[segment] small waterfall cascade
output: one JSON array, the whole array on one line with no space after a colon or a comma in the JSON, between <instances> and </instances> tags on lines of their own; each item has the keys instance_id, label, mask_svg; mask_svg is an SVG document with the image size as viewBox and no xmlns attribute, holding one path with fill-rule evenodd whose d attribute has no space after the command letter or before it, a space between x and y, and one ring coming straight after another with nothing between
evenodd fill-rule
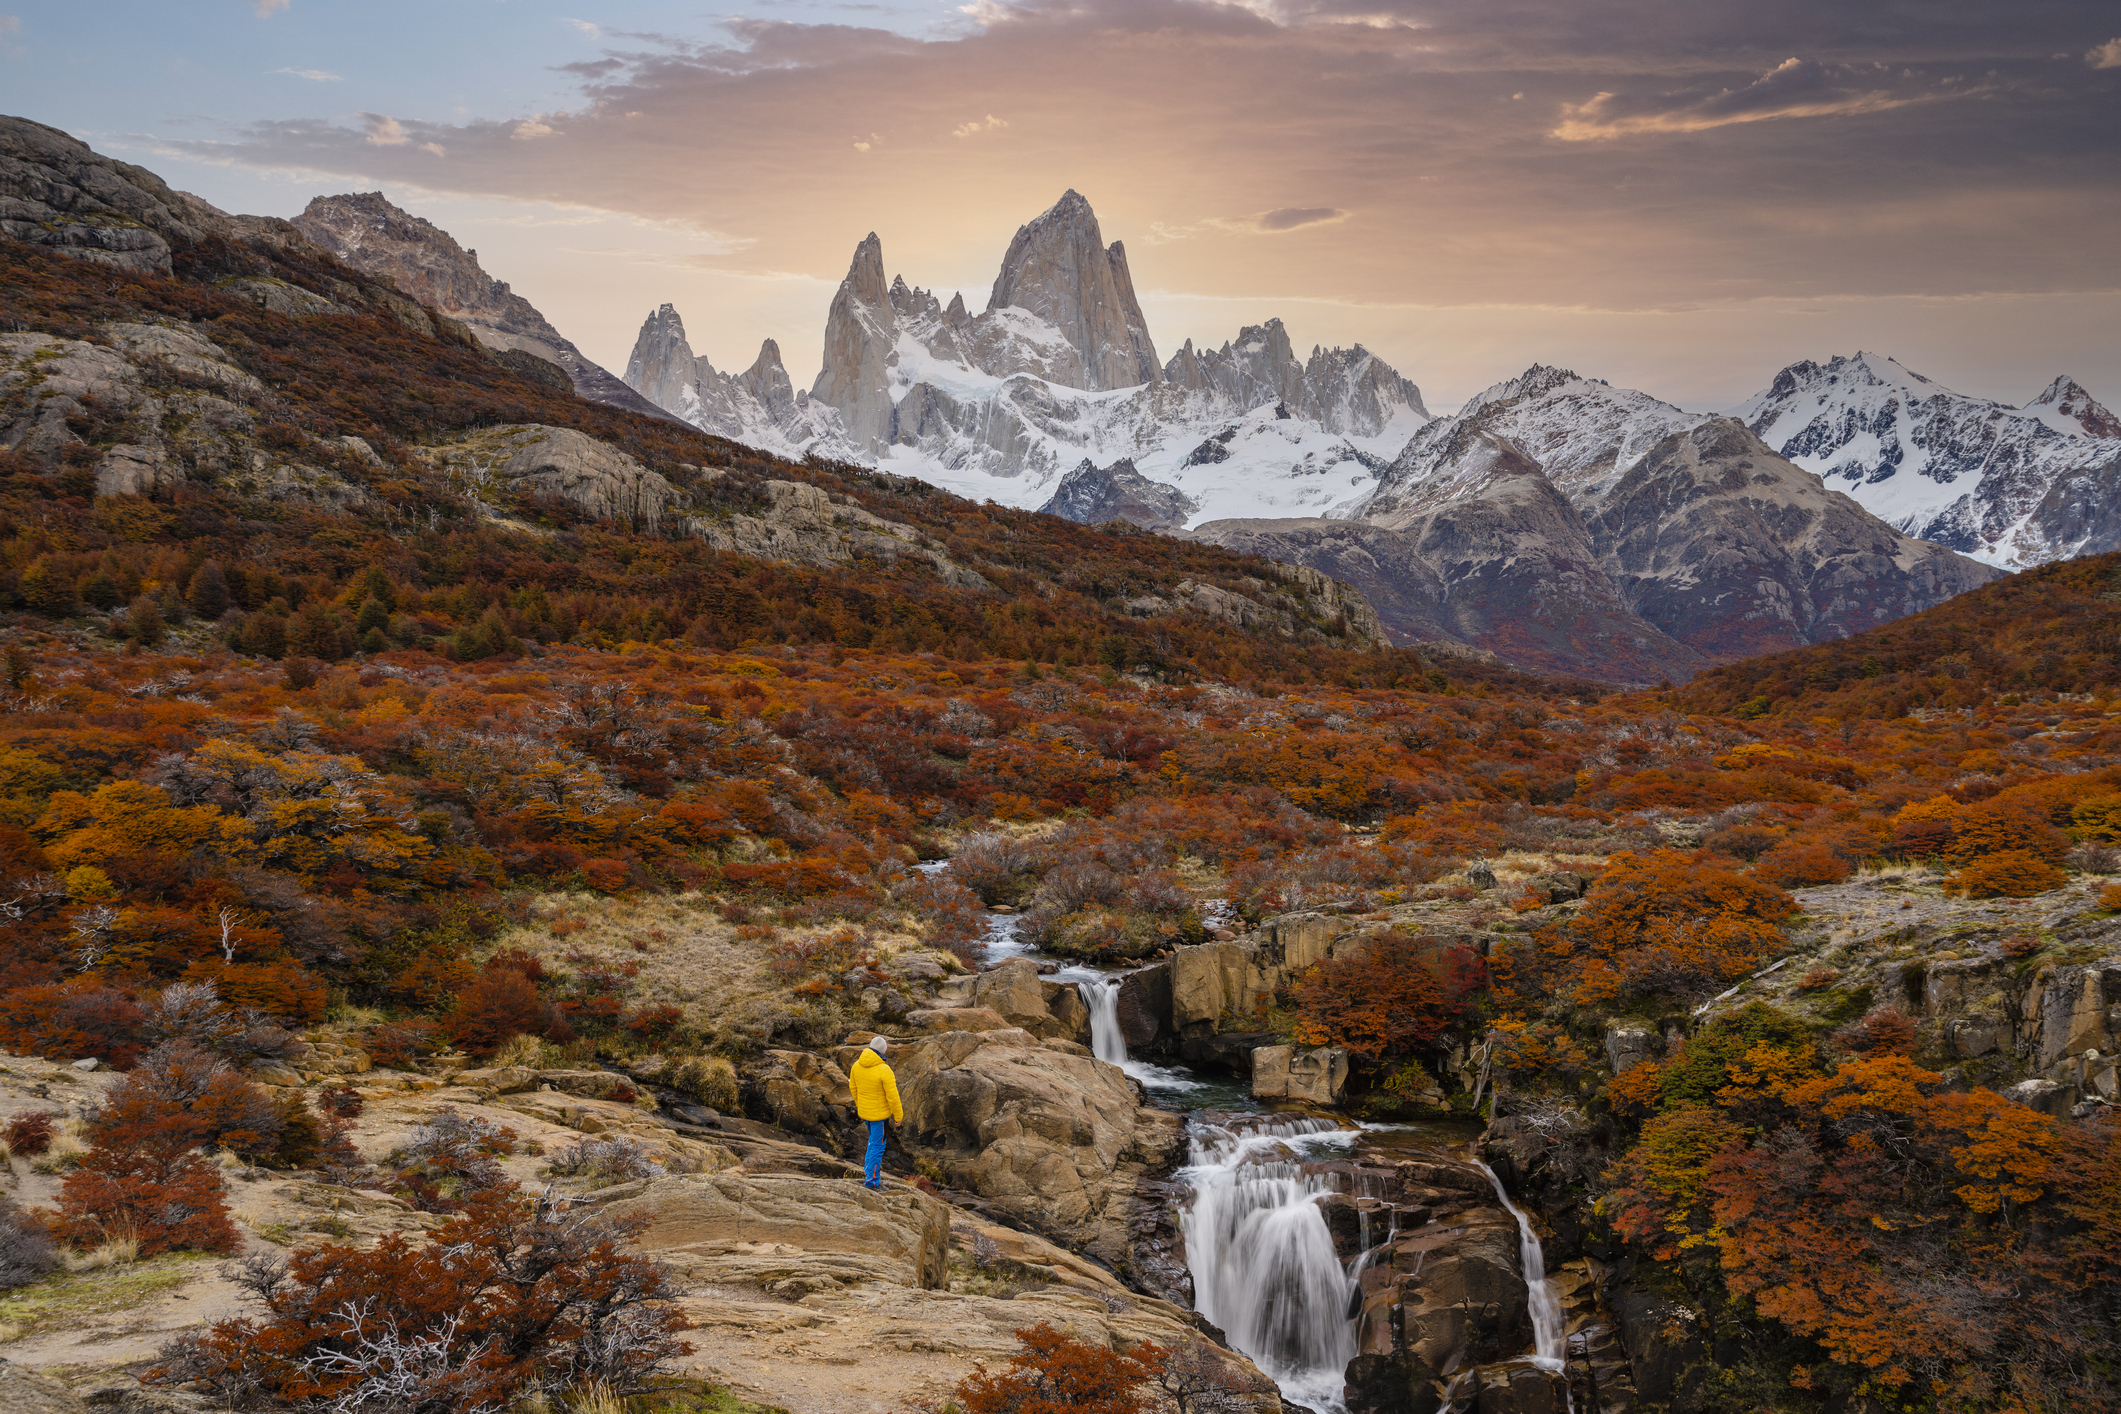
<instances>
[{"instance_id":1,"label":"small waterfall cascade","mask_svg":"<svg viewBox=\"0 0 2121 1414\"><path fill-rule=\"evenodd\" d=\"M1528 1309L1534 1332L1534 1363L1541 1368L1556 1372L1565 1371L1565 1325L1563 1308L1545 1274L1543 1249L1527 1215L1508 1195L1501 1180L1492 1168L1475 1157L1474 1161L1488 1176L1502 1205L1516 1221L1520 1235L1520 1259L1528 1289Z\"/></svg>"},{"instance_id":2,"label":"small waterfall cascade","mask_svg":"<svg viewBox=\"0 0 2121 1414\"><path fill-rule=\"evenodd\" d=\"M1354 1329L1348 1313L1355 1280L1341 1261L1317 1199L1338 1191L1330 1177L1303 1174L1303 1164L1287 1154L1290 1146L1351 1141L1354 1135L1322 1121L1306 1119L1236 1130L1196 1122L1191 1132L1189 1164L1179 1175L1193 1188L1193 1203L1180 1217L1197 1310L1278 1384L1288 1398L1318 1410L1341 1410L1346 1367L1356 1354Z\"/></svg>"},{"instance_id":3,"label":"small waterfall cascade","mask_svg":"<svg viewBox=\"0 0 2121 1414\"><path fill-rule=\"evenodd\" d=\"M1129 1061L1128 1049L1117 1016L1120 981L1117 977L1098 977L1078 982L1078 988L1090 1015L1092 1050L1096 1059L1123 1066Z\"/></svg>"}]
</instances>

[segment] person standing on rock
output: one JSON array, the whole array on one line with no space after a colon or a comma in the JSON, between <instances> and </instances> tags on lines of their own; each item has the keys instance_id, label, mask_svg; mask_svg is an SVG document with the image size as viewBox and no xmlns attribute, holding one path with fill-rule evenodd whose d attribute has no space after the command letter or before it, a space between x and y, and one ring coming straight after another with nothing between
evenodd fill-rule
<instances>
[{"instance_id":1,"label":"person standing on rock","mask_svg":"<svg viewBox=\"0 0 2121 1414\"><path fill-rule=\"evenodd\" d=\"M852 1085L858 1117L867 1122L869 1131L865 1170L864 1187L880 1190L887 1121L903 1125L903 1110L893 1071L883 1058L888 1049L887 1037L875 1036L852 1067Z\"/></svg>"}]
</instances>

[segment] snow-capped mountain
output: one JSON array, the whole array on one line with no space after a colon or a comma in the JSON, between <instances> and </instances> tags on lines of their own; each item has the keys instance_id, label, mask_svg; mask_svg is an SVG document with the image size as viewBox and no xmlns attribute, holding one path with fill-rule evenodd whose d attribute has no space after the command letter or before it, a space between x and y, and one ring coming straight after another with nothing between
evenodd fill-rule
<instances>
[{"instance_id":1,"label":"snow-capped mountain","mask_svg":"<svg viewBox=\"0 0 2121 1414\"><path fill-rule=\"evenodd\" d=\"M1698 415L1569 371L1536 366L1417 431L1351 520L1248 517L1195 522L1198 537L1309 566L1351 584L1369 599L1395 642L1453 640L1489 650L1518 666L1630 683L1685 678L1703 665L1834 638L1928 607L1996 576L1996 570L1900 531L1773 450L1734 418Z\"/></svg>"},{"instance_id":2,"label":"snow-capped mountain","mask_svg":"<svg viewBox=\"0 0 2121 1414\"><path fill-rule=\"evenodd\" d=\"M837 411L813 402L806 391L794 389L774 340L766 339L754 364L740 375L716 371L706 357L693 355L677 310L665 303L645 321L629 360L624 382L656 405L709 432L785 456L799 457L811 451L840 456L851 455Z\"/></svg>"},{"instance_id":3,"label":"snow-capped mountain","mask_svg":"<svg viewBox=\"0 0 2121 1414\"><path fill-rule=\"evenodd\" d=\"M2091 552L2113 536L2111 502L2106 517L2084 515L2083 488L2113 481L2121 455L2121 421L2065 376L2021 408L1958 394L1878 354L1860 353L1821 365L1807 360L1782 370L1769 388L1731 411L1770 445L1898 528L1994 564L2017 568Z\"/></svg>"},{"instance_id":4,"label":"snow-capped mountain","mask_svg":"<svg viewBox=\"0 0 2121 1414\"><path fill-rule=\"evenodd\" d=\"M1496 437L1533 461L1562 494L1588 516L1608 490L1638 459L1671 434L1692 428L1704 419L1638 391L1620 388L1561 369L1535 365L1519 376L1488 388L1450 417L1438 418L1419 430L1398 454L1358 514L1386 524L1407 520L1475 492L1492 472Z\"/></svg>"},{"instance_id":5,"label":"snow-capped mountain","mask_svg":"<svg viewBox=\"0 0 2121 1414\"><path fill-rule=\"evenodd\" d=\"M1360 346L1297 354L1279 320L1246 328L1219 349L1196 350L1190 341L1162 364L1138 302L1122 243L1106 245L1089 202L1071 190L1012 239L983 313L886 274L881 242L873 232L860 243L828 312L823 365L809 392L774 401L753 387L779 373L777 357L737 376L715 373L685 347L675 311L666 306L644 323L626 381L660 406L710 430L786 454L812 452L879 465L975 498L1032 508L1052 501L1065 474L1130 462L1131 474L1160 485L1159 505L1194 504L1193 516L1345 514L1373 490L1378 473L1429 418L1416 386ZM1081 480L1062 506L1105 504Z\"/></svg>"}]
</instances>

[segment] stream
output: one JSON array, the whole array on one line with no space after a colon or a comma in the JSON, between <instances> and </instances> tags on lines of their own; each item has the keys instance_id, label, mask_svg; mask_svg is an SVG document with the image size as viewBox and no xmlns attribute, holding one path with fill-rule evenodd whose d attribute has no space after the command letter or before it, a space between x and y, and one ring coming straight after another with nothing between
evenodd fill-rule
<instances>
[{"instance_id":1,"label":"stream","mask_svg":"<svg viewBox=\"0 0 2121 1414\"><path fill-rule=\"evenodd\" d=\"M1192 1189L1192 1202L1176 1215L1194 1285L1196 1309L1277 1384L1287 1400L1323 1414L1343 1414L1345 1369L1357 1352L1353 1311L1360 1273L1393 1236L1362 1231L1363 1253L1345 1263L1338 1254L1318 1200L1341 1190L1337 1175L1305 1173L1309 1164L1346 1156L1357 1147L1464 1153L1473 1134L1465 1122L1346 1126L1305 1114L1273 1111L1252 1099L1247 1083L1197 1075L1184 1065L1162 1066L1130 1058L1117 1013L1121 981L1133 968L1106 970L1070 962L1048 975L1054 982L1075 983L1090 1015L1093 1054L1139 1081L1154 1103L1188 1113L1188 1159L1175 1175ZM1510 1199L1499 1178L1477 1155L1504 1208L1516 1219L1535 1340L1534 1364L1555 1372L1563 1369L1563 1313L1544 1268L1543 1250L1527 1215ZM982 953L988 967L1015 956L1041 956L1019 937L1015 914L990 914Z\"/></svg>"}]
</instances>

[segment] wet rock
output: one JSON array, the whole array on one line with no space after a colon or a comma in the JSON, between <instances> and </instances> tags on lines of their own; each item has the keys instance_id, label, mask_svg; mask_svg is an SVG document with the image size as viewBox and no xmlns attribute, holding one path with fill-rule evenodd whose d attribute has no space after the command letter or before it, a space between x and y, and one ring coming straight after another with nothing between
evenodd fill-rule
<instances>
[{"instance_id":1,"label":"wet rock","mask_svg":"<svg viewBox=\"0 0 2121 1414\"><path fill-rule=\"evenodd\" d=\"M1253 1032L1231 1032L1189 1037L1179 1047L1180 1055L1189 1065L1220 1070L1249 1078L1253 1052L1260 1048L1277 1044L1279 1039L1273 1033Z\"/></svg>"},{"instance_id":2,"label":"wet rock","mask_svg":"<svg viewBox=\"0 0 2121 1414\"><path fill-rule=\"evenodd\" d=\"M1131 1053L1139 1053L1157 1046L1167 1036L1167 1022L1172 1012L1172 966L1168 961L1124 976L1120 984L1116 1013L1122 1035Z\"/></svg>"},{"instance_id":3,"label":"wet rock","mask_svg":"<svg viewBox=\"0 0 2121 1414\"><path fill-rule=\"evenodd\" d=\"M1349 1057L1343 1048L1299 1049L1291 1046L1279 1045L1256 1048L1251 1055L1252 1094L1256 1098L1281 1098L1323 1106L1339 1104L1349 1075Z\"/></svg>"},{"instance_id":4,"label":"wet rock","mask_svg":"<svg viewBox=\"0 0 2121 1414\"><path fill-rule=\"evenodd\" d=\"M1561 1374L1522 1361L1480 1367L1475 1373L1476 1394L1474 1408L1477 1414L1563 1414L1569 1407L1566 1384Z\"/></svg>"}]
</instances>

